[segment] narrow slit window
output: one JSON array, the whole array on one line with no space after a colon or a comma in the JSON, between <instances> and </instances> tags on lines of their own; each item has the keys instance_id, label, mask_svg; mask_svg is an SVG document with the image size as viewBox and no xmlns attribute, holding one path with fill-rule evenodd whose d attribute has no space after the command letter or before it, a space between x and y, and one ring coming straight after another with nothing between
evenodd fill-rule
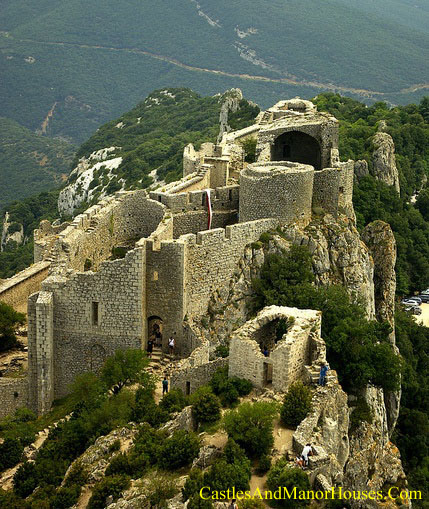
<instances>
[{"instance_id":1,"label":"narrow slit window","mask_svg":"<svg viewBox=\"0 0 429 509\"><path fill-rule=\"evenodd\" d=\"M99 302L92 302L92 324L95 325L99 325Z\"/></svg>"}]
</instances>

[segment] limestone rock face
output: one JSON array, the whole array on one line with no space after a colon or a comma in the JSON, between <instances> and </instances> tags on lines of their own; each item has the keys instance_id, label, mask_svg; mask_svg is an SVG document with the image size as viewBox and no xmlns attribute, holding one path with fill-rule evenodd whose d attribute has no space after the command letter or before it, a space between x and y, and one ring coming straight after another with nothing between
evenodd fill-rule
<instances>
[{"instance_id":1,"label":"limestone rock face","mask_svg":"<svg viewBox=\"0 0 429 509\"><path fill-rule=\"evenodd\" d=\"M194 419L192 415L192 406L187 406L173 419L164 424L160 429L167 431L170 435L174 432L179 430L194 431L196 427Z\"/></svg>"},{"instance_id":2,"label":"limestone rock face","mask_svg":"<svg viewBox=\"0 0 429 509\"><path fill-rule=\"evenodd\" d=\"M399 353L395 345L394 319L395 303L396 281L395 267L396 261L396 242L392 231L390 225L382 221L375 221L366 226L362 234L362 238L368 247L374 260L374 274L375 306L376 318L380 321L387 321L393 329L390 335L390 340L395 353ZM395 392L388 392L384 394L384 399L387 413L389 433L393 432L399 413L401 391Z\"/></svg>"},{"instance_id":3,"label":"limestone rock face","mask_svg":"<svg viewBox=\"0 0 429 509\"><path fill-rule=\"evenodd\" d=\"M366 160L359 160L354 162L354 174L357 179L359 179L365 176L369 175L369 173L368 164Z\"/></svg>"},{"instance_id":4,"label":"limestone rock face","mask_svg":"<svg viewBox=\"0 0 429 509\"><path fill-rule=\"evenodd\" d=\"M406 488L406 477L403 470L398 449L389 441L388 430L388 424L382 390L373 388L368 388L365 394L365 399L374 412L374 418L371 424L363 422L350 438L350 456L345 468L343 482L346 489L365 491L373 490L378 491L391 486L395 486L400 490ZM397 508L394 500L387 498L384 502L370 501L355 501L353 506L357 508L373 508L381 507L391 509ZM411 507L410 503L405 501L401 507Z\"/></svg>"},{"instance_id":5,"label":"limestone rock face","mask_svg":"<svg viewBox=\"0 0 429 509\"><path fill-rule=\"evenodd\" d=\"M300 245L307 245L312 255L313 269L316 276L316 285L343 284L353 298L359 297L365 305L367 316L371 319L375 317L373 271L373 263L368 249L361 239L352 219L345 216L334 217L326 214L321 222L312 222L307 228L303 229L295 225L287 228L282 235L276 235L266 244L256 244L246 247L237 269L230 282L229 289L213 294L209 307L211 322L205 333L206 338L213 343L223 342L230 337L231 332L245 323L251 311L252 279L259 277L266 255L288 251L292 243Z\"/></svg>"},{"instance_id":6,"label":"limestone rock face","mask_svg":"<svg viewBox=\"0 0 429 509\"><path fill-rule=\"evenodd\" d=\"M237 88L234 88L224 93L222 99L222 103L219 120L220 126L218 138L218 142L221 141L224 133L229 131L230 129L228 125L228 118L229 112L236 112L239 108L240 101L244 98L241 90Z\"/></svg>"},{"instance_id":7,"label":"limestone rock face","mask_svg":"<svg viewBox=\"0 0 429 509\"><path fill-rule=\"evenodd\" d=\"M372 140L375 148L372 158L373 162L373 173L376 178L390 186L393 186L398 193L400 193L399 173L396 165L395 148L392 137L387 133L378 131Z\"/></svg>"},{"instance_id":8,"label":"limestone rock face","mask_svg":"<svg viewBox=\"0 0 429 509\"><path fill-rule=\"evenodd\" d=\"M6 212L4 218L2 228L0 246L0 251L4 250L9 242L13 242L19 245L23 244L24 240L24 230L22 224L14 223L9 222L10 217L8 212Z\"/></svg>"}]
</instances>

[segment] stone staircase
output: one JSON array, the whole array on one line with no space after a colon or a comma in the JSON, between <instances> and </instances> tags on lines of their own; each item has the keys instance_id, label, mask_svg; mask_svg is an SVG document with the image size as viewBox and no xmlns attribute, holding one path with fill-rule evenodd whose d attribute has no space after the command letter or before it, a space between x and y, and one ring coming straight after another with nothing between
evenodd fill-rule
<instances>
[{"instance_id":1,"label":"stone staircase","mask_svg":"<svg viewBox=\"0 0 429 509\"><path fill-rule=\"evenodd\" d=\"M306 365L305 368L308 378L308 380L311 384L316 385L318 384L320 369L320 367L316 365L310 365L312 366ZM326 384L329 384L331 382L335 381L336 377L335 371L330 370L327 372L326 379Z\"/></svg>"},{"instance_id":2,"label":"stone staircase","mask_svg":"<svg viewBox=\"0 0 429 509\"><path fill-rule=\"evenodd\" d=\"M169 354L163 353L160 347L154 347L150 361L147 371L155 375L170 378L171 374L175 369L176 363L173 358Z\"/></svg>"}]
</instances>

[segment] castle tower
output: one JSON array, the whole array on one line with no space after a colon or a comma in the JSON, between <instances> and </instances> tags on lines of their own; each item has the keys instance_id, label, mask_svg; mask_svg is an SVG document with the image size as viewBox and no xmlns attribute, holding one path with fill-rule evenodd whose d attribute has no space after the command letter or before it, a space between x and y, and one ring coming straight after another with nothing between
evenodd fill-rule
<instances>
[{"instance_id":1,"label":"castle tower","mask_svg":"<svg viewBox=\"0 0 429 509\"><path fill-rule=\"evenodd\" d=\"M250 165L240 172L240 188L239 221L243 222L266 218L276 218L285 223L295 222L303 226L307 225L311 219L314 171L312 166L291 162L279 162L257 163Z\"/></svg>"}]
</instances>

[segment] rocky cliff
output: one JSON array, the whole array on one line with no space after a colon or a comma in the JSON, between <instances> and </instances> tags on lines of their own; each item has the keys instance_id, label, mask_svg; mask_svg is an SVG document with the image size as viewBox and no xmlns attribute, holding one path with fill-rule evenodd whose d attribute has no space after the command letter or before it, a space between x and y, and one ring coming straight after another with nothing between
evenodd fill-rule
<instances>
[{"instance_id":1,"label":"rocky cliff","mask_svg":"<svg viewBox=\"0 0 429 509\"><path fill-rule=\"evenodd\" d=\"M380 122L379 130L373 138L372 142L374 146L374 151L372 157L373 169L373 173L376 178L390 186L393 186L399 195L400 192L399 172L396 165L395 148L392 137L388 133L384 132L385 122Z\"/></svg>"}]
</instances>

